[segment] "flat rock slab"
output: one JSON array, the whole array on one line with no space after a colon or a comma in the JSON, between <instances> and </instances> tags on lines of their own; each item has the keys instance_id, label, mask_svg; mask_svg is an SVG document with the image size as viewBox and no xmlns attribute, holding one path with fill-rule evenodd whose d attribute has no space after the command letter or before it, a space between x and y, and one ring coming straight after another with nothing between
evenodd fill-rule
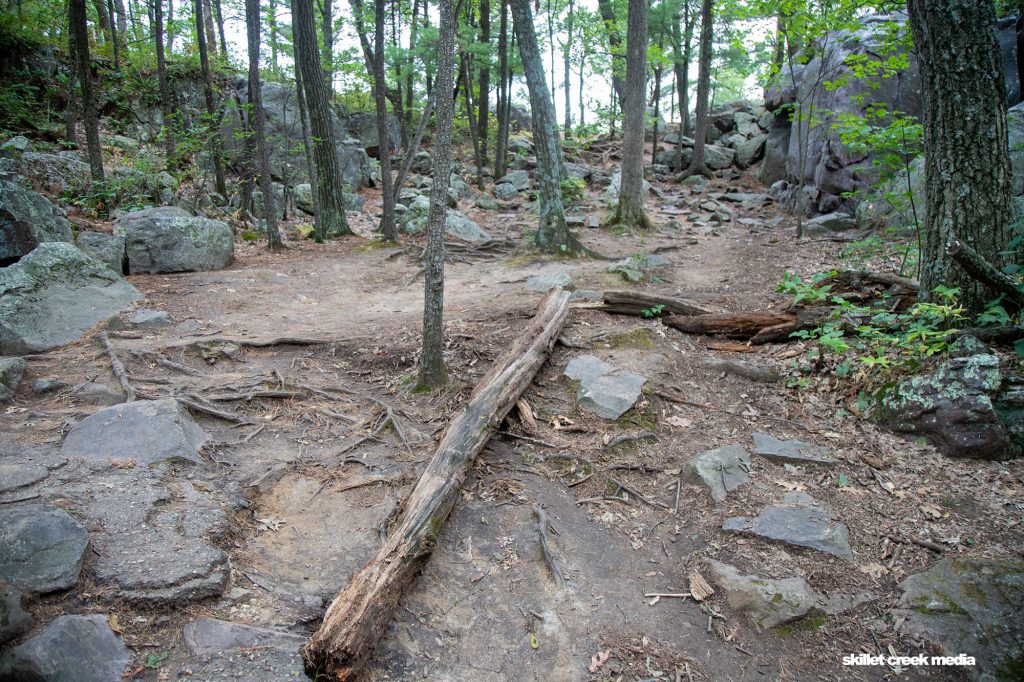
<instances>
[{"instance_id":1,"label":"flat rock slab","mask_svg":"<svg viewBox=\"0 0 1024 682\"><path fill-rule=\"evenodd\" d=\"M710 491L714 500L720 502L726 498L727 494L747 482L751 468L750 456L742 446L735 444L699 453L684 465L684 470L689 480L705 485Z\"/></svg>"},{"instance_id":2,"label":"flat rock slab","mask_svg":"<svg viewBox=\"0 0 1024 682\"><path fill-rule=\"evenodd\" d=\"M47 593L72 587L78 580L88 539L87 531L73 518L61 509L48 505L34 504L7 508L0 516L0 578L27 593Z\"/></svg>"},{"instance_id":3,"label":"flat rock slab","mask_svg":"<svg viewBox=\"0 0 1024 682\"><path fill-rule=\"evenodd\" d=\"M41 244L15 264L0 269L0 354L19 355L41 352L75 341L96 324L127 308L134 302L142 298L142 294L118 274L86 255L72 244L60 241Z\"/></svg>"},{"instance_id":4,"label":"flat rock slab","mask_svg":"<svg viewBox=\"0 0 1024 682\"><path fill-rule=\"evenodd\" d=\"M828 451L816 445L795 439L785 440L780 440L768 434L756 432L752 434L754 454L758 455L767 459L784 463L801 464L816 464L830 467L838 464L837 460L828 456Z\"/></svg>"},{"instance_id":5,"label":"flat rock slab","mask_svg":"<svg viewBox=\"0 0 1024 682\"><path fill-rule=\"evenodd\" d=\"M930 640L941 647L949 656L964 654L975 657L977 664L974 674L981 680L1018 679L1024 646L1024 563L962 560L947 558L939 561L926 572L910 576L900 584L904 592L898 605L906 619L900 631Z\"/></svg>"},{"instance_id":6,"label":"flat rock slab","mask_svg":"<svg viewBox=\"0 0 1024 682\"><path fill-rule=\"evenodd\" d=\"M42 465L27 464L0 464L0 494L4 494L17 489L28 486L43 480L48 476L49 470Z\"/></svg>"},{"instance_id":7,"label":"flat rock slab","mask_svg":"<svg viewBox=\"0 0 1024 682\"><path fill-rule=\"evenodd\" d=\"M573 281L571 275L567 272L562 270L530 276L526 281L524 286L530 290L540 292L546 292L551 289L560 287L567 290L571 290Z\"/></svg>"},{"instance_id":8,"label":"flat rock slab","mask_svg":"<svg viewBox=\"0 0 1024 682\"><path fill-rule=\"evenodd\" d=\"M199 679L215 681L244 679L253 682L279 682L289 680L307 680L300 651L306 641L305 637L280 631L239 624L208 618L202 618L185 626L183 636L186 646L197 661L188 666Z\"/></svg>"},{"instance_id":9,"label":"flat rock slab","mask_svg":"<svg viewBox=\"0 0 1024 682\"><path fill-rule=\"evenodd\" d=\"M831 513L805 492L790 492L784 498L782 504L765 506L757 517L733 517L726 519L722 530L739 533L747 533L797 546L807 547L841 557L852 557L852 551L849 544L847 525L835 520Z\"/></svg>"},{"instance_id":10,"label":"flat rock slab","mask_svg":"<svg viewBox=\"0 0 1024 682\"><path fill-rule=\"evenodd\" d=\"M769 579L753 575L742 575L738 569L730 565L712 560L708 564L713 582L725 591L728 603L732 609L747 614L757 626L764 628L776 627L803 618L815 608L817 595L804 578Z\"/></svg>"},{"instance_id":11,"label":"flat rock slab","mask_svg":"<svg viewBox=\"0 0 1024 682\"><path fill-rule=\"evenodd\" d=\"M572 359L568 364L564 373L568 378L580 381L577 393L577 403L580 408L605 419L613 420L618 418L632 407L641 394L642 388L647 381L645 377L626 371L604 362L592 355L583 355Z\"/></svg>"},{"instance_id":12,"label":"flat rock slab","mask_svg":"<svg viewBox=\"0 0 1024 682\"><path fill-rule=\"evenodd\" d=\"M107 617L102 615L83 616L70 615L57 618L33 638L12 649L0 659L0 678L19 680L44 680L48 682L119 682L130 659L130 653L119 636L110 628Z\"/></svg>"},{"instance_id":13,"label":"flat rock slab","mask_svg":"<svg viewBox=\"0 0 1024 682\"><path fill-rule=\"evenodd\" d=\"M171 460L186 460L203 464L199 451L208 436L175 399L169 399L137 401L108 407L91 415L74 427L65 440L62 449L63 456L96 460L134 460L141 465L150 465Z\"/></svg>"},{"instance_id":14,"label":"flat rock slab","mask_svg":"<svg viewBox=\"0 0 1024 682\"><path fill-rule=\"evenodd\" d=\"M253 648L270 649L297 654L299 649L306 643L307 637L272 629L257 627L210 618L202 618L186 625L183 631L184 641L191 653L200 657L210 657L220 655L231 649Z\"/></svg>"}]
</instances>

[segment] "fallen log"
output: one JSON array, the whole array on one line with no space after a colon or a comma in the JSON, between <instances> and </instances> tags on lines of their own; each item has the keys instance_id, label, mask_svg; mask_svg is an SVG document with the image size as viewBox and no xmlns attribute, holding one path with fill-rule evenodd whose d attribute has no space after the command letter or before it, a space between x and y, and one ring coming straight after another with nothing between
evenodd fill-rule
<instances>
[{"instance_id":1,"label":"fallen log","mask_svg":"<svg viewBox=\"0 0 1024 682\"><path fill-rule=\"evenodd\" d=\"M351 680L385 631L400 598L426 562L457 499L469 468L545 361L562 327L569 308L569 294L557 288L545 297L531 323L477 385L466 406L449 424L432 458L415 487L403 504L399 519L386 542L330 606L320 627L303 649L308 672L334 680Z\"/></svg>"},{"instance_id":2,"label":"fallen log","mask_svg":"<svg viewBox=\"0 0 1024 682\"><path fill-rule=\"evenodd\" d=\"M957 262L967 274L977 281L1002 294L1019 306L1024 306L1024 287L1014 278L1002 272L980 255L971 247L958 239L952 238L947 245L946 250L947 254Z\"/></svg>"},{"instance_id":3,"label":"fallen log","mask_svg":"<svg viewBox=\"0 0 1024 682\"><path fill-rule=\"evenodd\" d=\"M686 316L711 314L712 311L705 308L694 302L682 299L630 291L611 290L603 292L603 304L599 309L609 313L617 314L641 316L646 312L650 313L648 317L658 317L674 315L682 315Z\"/></svg>"},{"instance_id":4,"label":"fallen log","mask_svg":"<svg viewBox=\"0 0 1024 682\"><path fill-rule=\"evenodd\" d=\"M721 335L734 339L750 339L763 329L797 322L797 313L787 311L775 312L765 312L754 311L735 313L709 314L691 316L673 315L664 319L663 324L688 334Z\"/></svg>"}]
</instances>

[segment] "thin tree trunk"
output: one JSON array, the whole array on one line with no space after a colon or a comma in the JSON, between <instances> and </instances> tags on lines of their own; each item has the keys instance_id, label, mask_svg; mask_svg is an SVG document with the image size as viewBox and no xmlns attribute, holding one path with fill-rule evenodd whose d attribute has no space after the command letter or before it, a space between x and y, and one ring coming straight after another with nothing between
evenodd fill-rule
<instances>
[{"instance_id":1,"label":"thin tree trunk","mask_svg":"<svg viewBox=\"0 0 1024 682\"><path fill-rule=\"evenodd\" d=\"M164 29L162 9L163 0L152 0L155 28L154 42L156 54L163 136L165 154L168 164L174 165L175 149L175 138L173 129L174 111L168 79L164 47Z\"/></svg>"},{"instance_id":2,"label":"thin tree trunk","mask_svg":"<svg viewBox=\"0 0 1024 682\"><path fill-rule=\"evenodd\" d=\"M573 28L575 9L574 0L569 0L566 29L565 43L563 49L564 75L564 81L563 85L564 93L564 121L563 132L565 139L569 139L572 127L571 116L571 48L573 41Z\"/></svg>"},{"instance_id":3,"label":"thin tree trunk","mask_svg":"<svg viewBox=\"0 0 1024 682\"><path fill-rule=\"evenodd\" d=\"M508 56L509 51L508 40L508 9L507 0L501 0L501 12L498 44L499 66L498 111L498 129L495 148L494 176L495 180L504 176L506 169L508 114L506 110L509 97L508 80L509 65Z\"/></svg>"},{"instance_id":4,"label":"thin tree trunk","mask_svg":"<svg viewBox=\"0 0 1024 682\"><path fill-rule=\"evenodd\" d=\"M460 57L460 67L461 79L464 86L464 100L468 124L470 129L470 136L473 146L478 188L483 189L483 166L479 136L474 119L474 110L472 96L472 87L470 73L469 59L463 53Z\"/></svg>"},{"instance_id":5,"label":"thin tree trunk","mask_svg":"<svg viewBox=\"0 0 1024 682\"><path fill-rule=\"evenodd\" d=\"M272 250L280 248L282 244L277 222L276 198L273 192L268 152L265 134L265 114L262 102L262 87L259 69L260 41L260 0L245 0L245 11L249 60L248 79L249 101L251 105L249 116L250 127L255 136L256 162L259 172L261 189L263 196L263 210L268 240L268 248Z\"/></svg>"},{"instance_id":6,"label":"thin tree trunk","mask_svg":"<svg viewBox=\"0 0 1024 682\"><path fill-rule=\"evenodd\" d=\"M697 96L695 141L690 165L681 175L680 180L695 174L711 177L714 175L705 163L705 149L709 120L709 97L711 64L713 45L713 0L702 0L700 52Z\"/></svg>"},{"instance_id":7,"label":"thin tree trunk","mask_svg":"<svg viewBox=\"0 0 1024 682\"><path fill-rule=\"evenodd\" d=\"M391 157L390 137L387 124L387 102L385 94L384 25L384 0L375 0L375 60L373 66L374 84L373 93L375 98L378 139L378 156L380 163L382 198L383 203L380 230L386 241L397 241L397 232L395 214L395 196L392 190Z\"/></svg>"},{"instance_id":8,"label":"thin tree trunk","mask_svg":"<svg viewBox=\"0 0 1024 682\"><path fill-rule=\"evenodd\" d=\"M222 197L227 198L227 190L222 161L222 142L220 137L219 124L214 100L213 79L208 56L208 48L205 31L206 27L206 20L203 13L203 0L194 0L195 21L197 33L197 42L203 79L204 98L208 117L207 126L208 133L211 143L210 151L214 173L216 190Z\"/></svg>"},{"instance_id":9,"label":"thin tree trunk","mask_svg":"<svg viewBox=\"0 0 1024 682\"><path fill-rule=\"evenodd\" d=\"M992 3L969 0L909 0L908 10L922 81L924 105L925 178L927 201L921 271L921 299L929 300L938 285L960 289L960 301L971 313L978 313L999 293L972 278L948 253L948 245L958 239L974 249L985 260L997 267L1015 261L1002 253L1010 239L1009 225L1013 222L1005 88L1000 49L995 32L996 18Z\"/></svg>"},{"instance_id":10,"label":"thin tree trunk","mask_svg":"<svg viewBox=\"0 0 1024 682\"><path fill-rule=\"evenodd\" d=\"M615 95L622 101L625 89L622 76L625 71L625 61L621 49L621 36L618 31L614 7L611 0L598 0L598 7L608 37L609 49L612 55L612 84Z\"/></svg>"},{"instance_id":11,"label":"thin tree trunk","mask_svg":"<svg viewBox=\"0 0 1024 682\"><path fill-rule=\"evenodd\" d=\"M82 113L92 182L104 182L104 172L99 137L96 105L94 100L87 26L87 16L85 0L69 0L69 28L74 38L77 71L81 90Z\"/></svg>"},{"instance_id":12,"label":"thin tree trunk","mask_svg":"<svg viewBox=\"0 0 1024 682\"><path fill-rule=\"evenodd\" d=\"M661 84L663 69L659 62L659 64L654 71L654 91L653 95L654 103L654 122L653 126L651 164L656 163L656 158L658 150L658 140L659 132L658 125L661 118L660 108L661 92ZM661 52L664 47L664 37L663 33L659 37L658 45Z\"/></svg>"},{"instance_id":13,"label":"thin tree trunk","mask_svg":"<svg viewBox=\"0 0 1024 682\"><path fill-rule=\"evenodd\" d=\"M647 60L647 24L648 6L646 0L629 0L627 27L627 67L623 109L623 144L620 189L615 214L608 220L608 225L620 225L628 229L646 229L652 227L644 209L642 192L644 163L644 125Z\"/></svg>"},{"instance_id":14,"label":"thin tree trunk","mask_svg":"<svg viewBox=\"0 0 1024 682\"><path fill-rule=\"evenodd\" d=\"M269 0L268 12L271 59L271 69L276 79L280 75L278 51L277 7L276 0Z\"/></svg>"},{"instance_id":15,"label":"thin tree trunk","mask_svg":"<svg viewBox=\"0 0 1024 682\"><path fill-rule=\"evenodd\" d=\"M204 34L208 58L215 59L218 53L216 34L214 23L212 5L211 0L201 0L202 4L202 16L204 24Z\"/></svg>"},{"instance_id":16,"label":"thin tree trunk","mask_svg":"<svg viewBox=\"0 0 1024 682\"><path fill-rule=\"evenodd\" d=\"M680 0L683 4L683 20L685 24L682 51L682 64L675 65L676 71L677 85L682 126L680 131L682 136L690 136L693 132L690 121L689 102L689 68L692 57L692 43L694 24L693 17L690 10L690 0ZM683 147L680 139L678 150L681 157Z\"/></svg>"},{"instance_id":17,"label":"thin tree trunk","mask_svg":"<svg viewBox=\"0 0 1024 682\"><path fill-rule=\"evenodd\" d=\"M221 0L213 0L214 16L219 39L220 50L222 58L226 61L229 55L226 40Z\"/></svg>"},{"instance_id":18,"label":"thin tree trunk","mask_svg":"<svg viewBox=\"0 0 1024 682\"><path fill-rule=\"evenodd\" d=\"M410 28L409 47L408 51L406 81L405 128L410 129L412 125L414 102L415 64L415 49L417 45L419 17L418 18L419 0L413 0L412 13ZM416 153L411 150L410 146L406 145L405 154Z\"/></svg>"},{"instance_id":19,"label":"thin tree trunk","mask_svg":"<svg viewBox=\"0 0 1024 682\"><path fill-rule=\"evenodd\" d=\"M73 148L77 148L76 94L75 96L77 73L77 54L74 31L68 30L68 77L66 94L67 98L67 105L65 111L65 140Z\"/></svg>"},{"instance_id":20,"label":"thin tree trunk","mask_svg":"<svg viewBox=\"0 0 1024 682\"><path fill-rule=\"evenodd\" d=\"M433 166L434 170L427 224L427 246L425 254L423 340L417 385L429 388L437 388L448 382L443 357L443 324L445 233L448 200L447 193L450 182L452 146L452 127L454 115L454 99L449 96L454 87L454 48L456 25L454 0L439 0L440 22L437 50L437 71L435 85L435 138Z\"/></svg>"},{"instance_id":21,"label":"thin tree trunk","mask_svg":"<svg viewBox=\"0 0 1024 682\"><path fill-rule=\"evenodd\" d=\"M296 58L303 73L302 80L313 145L313 155L316 171L320 208L316 229L316 238L321 241L328 238L353 234L347 223L340 169L334 137L332 115L319 58L311 0L292 0L293 29Z\"/></svg>"},{"instance_id":22,"label":"thin tree trunk","mask_svg":"<svg viewBox=\"0 0 1024 682\"><path fill-rule=\"evenodd\" d=\"M560 185L563 171L554 107L548 90L542 61L534 29L533 19L528 0L510 0L513 23L523 65L530 97L533 133L537 162L536 176L539 198L539 225L536 237L536 244L540 249L578 255L586 250L566 225Z\"/></svg>"},{"instance_id":23,"label":"thin tree trunk","mask_svg":"<svg viewBox=\"0 0 1024 682\"><path fill-rule=\"evenodd\" d=\"M477 132L480 143L480 151L481 165L487 165L488 159L490 72L491 57L489 52L491 39L490 26L490 0L480 0L480 42L488 46L488 53L481 63L478 76L478 101ZM482 175L480 181L482 187Z\"/></svg>"},{"instance_id":24,"label":"thin tree trunk","mask_svg":"<svg viewBox=\"0 0 1024 682\"><path fill-rule=\"evenodd\" d=\"M113 0L111 0L106 5L109 15L108 14L111 41L113 49L114 66L115 72L120 72L121 52L121 45L122 39L117 28Z\"/></svg>"},{"instance_id":25,"label":"thin tree trunk","mask_svg":"<svg viewBox=\"0 0 1024 682\"><path fill-rule=\"evenodd\" d=\"M176 38L176 25L174 19L174 0L168 0L168 10L166 20L167 31L166 32L167 36L166 53L169 55L173 55L173 45Z\"/></svg>"},{"instance_id":26,"label":"thin tree trunk","mask_svg":"<svg viewBox=\"0 0 1024 682\"><path fill-rule=\"evenodd\" d=\"M321 4L321 28L323 36L323 42L321 46L321 60L324 73L325 84L329 94L333 94L333 47L334 39L333 16L333 9L332 0L320 0Z\"/></svg>"}]
</instances>

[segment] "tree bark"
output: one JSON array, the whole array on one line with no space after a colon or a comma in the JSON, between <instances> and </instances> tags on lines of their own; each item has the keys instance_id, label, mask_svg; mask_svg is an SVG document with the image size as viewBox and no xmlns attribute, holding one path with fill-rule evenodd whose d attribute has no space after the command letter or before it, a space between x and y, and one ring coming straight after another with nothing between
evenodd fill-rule
<instances>
[{"instance_id":1,"label":"tree bark","mask_svg":"<svg viewBox=\"0 0 1024 682\"><path fill-rule=\"evenodd\" d=\"M226 40L222 7L222 0L213 0L214 17L218 34L220 51L223 59L227 60L229 56Z\"/></svg>"},{"instance_id":2,"label":"tree bark","mask_svg":"<svg viewBox=\"0 0 1024 682\"><path fill-rule=\"evenodd\" d=\"M214 100L213 77L209 62L206 35L206 20L203 13L203 0L194 0L195 23L197 32L197 42L203 79L204 98L208 119L206 126L211 143L210 151L214 173L216 190L222 197L227 198L227 190L222 161L222 143L220 135L219 124Z\"/></svg>"},{"instance_id":3,"label":"tree bark","mask_svg":"<svg viewBox=\"0 0 1024 682\"><path fill-rule=\"evenodd\" d=\"M77 73L77 66L76 47L74 31L68 30L68 76L66 88L67 105L65 109L65 141L73 148L77 148L77 144L76 94L75 96Z\"/></svg>"},{"instance_id":4,"label":"tree bark","mask_svg":"<svg viewBox=\"0 0 1024 682\"><path fill-rule=\"evenodd\" d=\"M569 139L572 127L571 114L572 109L571 100L571 48L573 41L573 28L575 11L574 0L569 0L566 23L566 35L563 50L564 80L563 84L564 98L564 115L563 134L565 139Z\"/></svg>"},{"instance_id":5,"label":"tree bark","mask_svg":"<svg viewBox=\"0 0 1024 682\"><path fill-rule=\"evenodd\" d=\"M480 144L480 155L483 166L488 164L489 101L490 89L490 69L491 59L489 51L491 38L490 25L490 0L480 0L480 42L488 46L488 53L481 63L478 76L478 98L477 105L478 111L476 128Z\"/></svg>"},{"instance_id":6,"label":"tree bark","mask_svg":"<svg viewBox=\"0 0 1024 682\"><path fill-rule=\"evenodd\" d=\"M452 153L452 130L455 100L450 96L454 83L454 51L456 24L454 0L439 0L440 22L436 61L437 65L436 80L434 84L435 133L433 167L434 171L427 222L427 245L425 257L424 290L423 340L418 379L418 386L437 388L448 382L443 357L443 323L445 232L447 212L447 193L450 182Z\"/></svg>"},{"instance_id":7,"label":"tree bark","mask_svg":"<svg viewBox=\"0 0 1024 682\"><path fill-rule=\"evenodd\" d=\"M320 213L319 191L316 176L316 168L313 157L313 144L310 131L308 109L306 105L303 84L304 78L298 65L296 62L295 69L297 104L299 110L303 142L303 147L307 165L311 190L312 204L315 224Z\"/></svg>"},{"instance_id":8,"label":"tree bark","mask_svg":"<svg viewBox=\"0 0 1024 682\"><path fill-rule=\"evenodd\" d=\"M384 38L384 0L375 0L375 58L373 66L374 85L373 92L375 97L378 138L378 156L380 163L382 198L382 215L380 225L380 231L386 241L397 241L397 232L395 214L395 195L392 191L391 152L390 136L387 124L387 102L385 94L386 85L385 79ZM330 0L324 0L326 4Z\"/></svg>"},{"instance_id":9,"label":"tree bark","mask_svg":"<svg viewBox=\"0 0 1024 682\"><path fill-rule=\"evenodd\" d=\"M313 16L312 0L292 0L294 51L303 75L302 81L312 141L312 149L320 208L315 227L315 235L317 240L353 234L347 223L341 178L333 127L332 114L320 62Z\"/></svg>"},{"instance_id":10,"label":"tree bark","mask_svg":"<svg viewBox=\"0 0 1024 682\"><path fill-rule=\"evenodd\" d=\"M737 339L748 339L764 329L794 322L798 319L796 313L782 312L742 312L688 316L669 316L662 320L665 325L689 334L722 335Z\"/></svg>"},{"instance_id":11,"label":"tree bark","mask_svg":"<svg viewBox=\"0 0 1024 682\"><path fill-rule=\"evenodd\" d=\"M94 99L87 25L87 16L85 0L69 0L69 30L74 37L76 64L81 91L82 115L86 139L91 178L95 182L101 182L105 179L99 137L96 104Z\"/></svg>"},{"instance_id":12,"label":"tree bark","mask_svg":"<svg viewBox=\"0 0 1024 682\"><path fill-rule=\"evenodd\" d=\"M1002 253L1010 239L1009 226L1013 220L1005 90L1000 50L995 31L996 17L992 3L969 0L910 0L907 7L922 79L924 118L925 179L927 200L921 269L921 300L928 300L938 285L960 289L960 302L971 312L978 313L999 293L974 278L948 254L947 246L955 238L974 248L983 259L999 268L1008 261Z\"/></svg>"},{"instance_id":13,"label":"tree bark","mask_svg":"<svg viewBox=\"0 0 1024 682\"><path fill-rule=\"evenodd\" d=\"M680 100L681 120L682 124L681 131L682 136L690 136L693 132L690 121L689 108L689 67L692 56L692 43L694 23L689 0L682 0L684 9L683 18L686 25L684 30L682 64L680 70L677 66L677 86ZM683 147L681 138L677 149L681 157Z\"/></svg>"},{"instance_id":14,"label":"tree bark","mask_svg":"<svg viewBox=\"0 0 1024 682\"><path fill-rule=\"evenodd\" d=\"M537 160L536 176L539 198L539 225L536 237L536 244L540 249L571 254L584 253L584 248L566 224L560 184L563 172L561 150L556 132L557 124L553 104L548 90L542 61L534 29L533 20L528 0L509 0L516 35L529 91L534 142Z\"/></svg>"},{"instance_id":15,"label":"tree bark","mask_svg":"<svg viewBox=\"0 0 1024 682\"><path fill-rule=\"evenodd\" d=\"M625 60L621 50L621 36L618 30L614 7L611 0L598 0L598 8L607 34L610 52L612 56L612 84L614 92L619 101L624 100L625 86L622 76L626 69Z\"/></svg>"},{"instance_id":16,"label":"tree bark","mask_svg":"<svg viewBox=\"0 0 1024 682\"><path fill-rule=\"evenodd\" d=\"M304 649L308 670L328 675L337 680L352 680L385 631L403 593L426 563L457 500L470 467L544 363L568 313L569 294L557 288L545 296L534 319L478 384L464 409L452 420L416 486L404 503L400 519L384 545L329 607L321 626ZM442 11L453 0L442 0Z\"/></svg>"},{"instance_id":17,"label":"tree bark","mask_svg":"<svg viewBox=\"0 0 1024 682\"><path fill-rule=\"evenodd\" d=\"M647 60L648 5L646 0L629 0L627 26L627 70L623 106L623 145L621 169L621 181L616 209L608 224L619 225L628 229L647 229L653 227L644 209L642 191L644 164L644 125Z\"/></svg>"},{"instance_id":18,"label":"tree bark","mask_svg":"<svg viewBox=\"0 0 1024 682\"><path fill-rule=\"evenodd\" d=\"M333 45L334 41L333 10L332 0L320 0L321 4L320 8L321 12L321 29L323 36L323 42L321 46L321 59L324 76L325 85L329 94L333 94Z\"/></svg>"},{"instance_id":19,"label":"tree bark","mask_svg":"<svg viewBox=\"0 0 1024 682\"><path fill-rule=\"evenodd\" d=\"M507 0L501 0L501 12L498 45L499 61L499 85L497 106L498 126L495 149L494 178L498 179L505 175L507 150L506 146L508 125L507 104L509 97L508 79L509 75L508 47L508 9Z\"/></svg>"},{"instance_id":20,"label":"tree bark","mask_svg":"<svg viewBox=\"0 0 1024 682\"><path fill-rule=\"evenodd\" d=\"M681 174L680 179L695 175L714 176L705 161L705 150L709 118L709 98L711 65L713 46L713 0L702 0L699 67L696 114L696 127L693 152L689 167Z\"/></svg>"},{"instance_id":21,"label":"tree bark","mask_svg":"<svg viewBox=\"0 0 1024 682\"><path fill-rule=\"evenodd\" d=\"M249 114L249 122L255 137L256 157L256 166L259 171L261 189L263 196L263 210L268 238L268 248L272 250L280 248L282 244L277 222L276 198L273 192L265 131L265 113L262 103L261 79L259 71L260 39L260 0L245 0L245 14L247 34L249 68L248 77L249 101L252 105Z\"/></svg>"},{"instance_id":22,"label":"tree bark","mask_svg":"<svg viewBox=\"0 0 1024 682\"><path fill-rule=\"evenodd\" d=\"M173 166L175 162L175 138L173 129L174 111L173 103L168 80L164 46L164 30L162 6L164 0L152 0L155 29L154 43L156 54L159 92L165 154L167 163Z\"/></svg>"},{"instance_id":23,"label":"tree bark","mask_svg":"<svg viewBox=\"0 0 1024 682\"><path fill-rule=\"evenodd\" d=\"M603 303L601 310L608 313L639 316L647 314L651 317L659 317L669 315L704 315L712 313L698 304L687 300L643 293L641 292L610 290L603 293Z\"/></svg>"}]
</instances>

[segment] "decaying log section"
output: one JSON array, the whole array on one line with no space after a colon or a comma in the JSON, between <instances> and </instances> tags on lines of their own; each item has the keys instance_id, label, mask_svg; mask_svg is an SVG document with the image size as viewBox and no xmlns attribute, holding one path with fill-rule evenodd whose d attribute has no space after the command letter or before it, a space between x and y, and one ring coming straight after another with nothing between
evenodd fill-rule
<instances>
[{"instance_id":1,"label":"decaying log section","mask_svg":"<svg viewBox=\"0 0 1024 682\"><path fill-rule=\"evenodd\" d=\"M720 335L735 339L750 339L763 329L795 323L798 315L790 311L770 312L753 311L749 312L714 314L687 316L673 315L662 320L665 325L689 334Z\"/></svg>"},{"instance_id":2,"label":"decaying log section","mask_svg":"<svg viewBox=\"0 0 1024 682\"><path fill-rule=\"evenodd\" d=\"M562 327L569 308L569 294L557 288L544 298L534 319L478 384L465 408L452 420L416 486L404 503L399 519L384 545L329 607L321 626L304 648L307 670L334 680L351 680L388 626L394 610L407 587L425 564L458 497L469 468L544 363Z\"/></svg>"},{"instance_id":3,"label":"decaying log section","mask_svg":"<svg viewBox=\"0 0 1024 682\"><path fill-rule=\"evenodd\" d=\"M630 291L611 290L603 292L603 304L599 309L609 313L640 316L646 311L651 311L661 305L660 311L650 316L655 317L674 315L704 315L713 312L691 301L681 299Z\"/></svg>"},{"instance_id":4,"label":"decaying log section","mask_svg":"<svg viewBox=\"0 0 1024 682\"><path fill-rule=\"evenodd\" d=\"M1024 291L1021 284L1014 278L1002 272L986 260L971 247L957 239L951 239L947 246L946 251L971 277L994 290L1002 294L1018 306L1024 306Z\"/></svg>"}]
</instances>

